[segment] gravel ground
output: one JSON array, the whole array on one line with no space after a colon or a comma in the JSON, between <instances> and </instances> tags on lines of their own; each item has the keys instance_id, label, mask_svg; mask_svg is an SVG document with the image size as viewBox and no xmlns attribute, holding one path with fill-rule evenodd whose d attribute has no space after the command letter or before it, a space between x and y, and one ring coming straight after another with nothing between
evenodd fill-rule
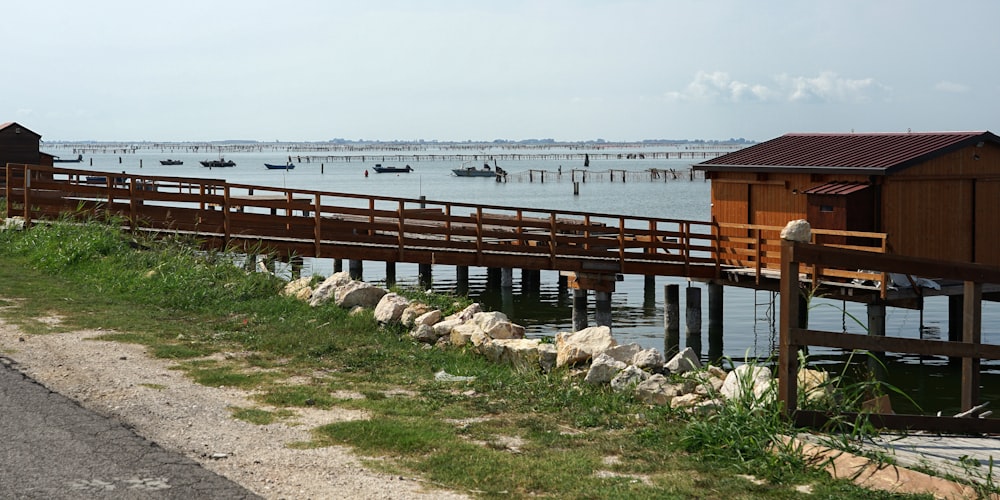
<instances>
[{"instance_id":1,"label":"gravel ground","mask_svg":"<svg viewBox=\"0 0 1000 500\"><path fill-rule=\"evenodd\" d=\"M233 419L229 407L257 407L248 392L229 388L211 388L193 383L178 370L172 370L170 362L146 356L144 346L111 342L87 340L106 332L92 331L27 336L14 326L0 322L0 354L14 360L17 368L50 389L78 401L85 407L102 414L113 416L135 429L137 433L167 449L179 452L201 463L206 468L229 479L266 498L283 499L331 498L372 499L428 499L467 498L462 494L438 489L417 479L384 474L365 469L349 448L290 449L286 444L310 440L309 430L317 426L340 421L367 418L363 412L339 409L296 409L297 416L286 421L261 426Z\"/></svg>"}]
</instances>

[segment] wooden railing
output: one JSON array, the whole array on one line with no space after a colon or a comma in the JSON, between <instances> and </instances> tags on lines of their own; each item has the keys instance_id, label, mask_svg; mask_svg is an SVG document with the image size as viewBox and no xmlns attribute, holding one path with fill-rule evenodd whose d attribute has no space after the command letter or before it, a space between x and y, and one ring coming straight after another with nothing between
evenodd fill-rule
<instances>
[{"instance_id":1,"label":"wooden railing","mask_svg":"<svg viewBox=\"0 0 1000 500\"><path fill-rule=\"evenodd\" d=\"M69 212L82 216L111 214L122 218L127 226L137 230L196 234L210 246L269 247L282 256L303 256L464 265L698 277L711 278L718 275L718 262L714 257L715 243L711 223L669 219L483 205L248 185L209 179L165 177L10 164L7 169L6 186L7 214L23 216L26 221L54 218Z\"/></svg>"},{"instance_id":2,"label":"wooden railing","mask_svg":"<svg viewBox=\"0 0 1000 500\"><path fill-rule=\"evenodd\" d=\"M758 283L768 269L776 272L780 269L782 249L780 235L782 227L748 224L717 223L718 257L721 265L753 270ZM887 235L882 233L820 229L813 228L811 235L811 243L821 243L827 247L887 254ZM888 282L886 273L864 270L863 266L852 269L832 269L821 266L803 265L799 271L809 276L814 288L822 281L834 282L858 280L864 282L878 283L881 289L881 297L886 296Z\"/></svg>"},{"instance_id":3,"label":"wooden railing","mask_svg":"<svg viewBox=\"0 0 1000 500\"><path fill-rule=\"evenodd\" d=\"M970 410L978 403L980 383L980 359L1000 360L1000 346L981 344L981 305L983 284L1000 284L1000 268L982 265L920 259L805 243L782 241L781 252L779 388L779 397L787 413L794 414L797 422L812 426L820 426L830 420L830 415L809 411L796 411L797 395L798 350L808 346L820 346L843 349L945 356L962 358L961 405L963 410ZM963 329L961 342L897 338L804 329L798 327L799 309L798 295L804 292L798 275L802 265L812 265L826 269L870 269L887 272L956 279L964 282ZM1000 432L1000 419L990 419L874 414L866 416L879 427L902 429L921 429L942 432ZM859 415L849 414L853 419Z\"/></svg>"}]
</instances>

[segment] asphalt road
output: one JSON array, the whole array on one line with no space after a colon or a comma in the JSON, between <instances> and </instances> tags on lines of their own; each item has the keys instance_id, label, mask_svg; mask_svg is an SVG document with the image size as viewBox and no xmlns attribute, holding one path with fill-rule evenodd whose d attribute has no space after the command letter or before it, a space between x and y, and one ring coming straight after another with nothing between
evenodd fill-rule
<instances>
[{"instance_id":1,"label":"asphalt road","mask_svg":"<svg viewBox=\"0 0 1000 500\"><path fill-rule=\"evenodd\" d=\"M140 436L118 421L87 410L72 400L49 390L15 369L11 360L0 356L0 499L247 499L260 497L225 478L212 473L193 460L166 450Z\"/></svg>"}]
</instances>

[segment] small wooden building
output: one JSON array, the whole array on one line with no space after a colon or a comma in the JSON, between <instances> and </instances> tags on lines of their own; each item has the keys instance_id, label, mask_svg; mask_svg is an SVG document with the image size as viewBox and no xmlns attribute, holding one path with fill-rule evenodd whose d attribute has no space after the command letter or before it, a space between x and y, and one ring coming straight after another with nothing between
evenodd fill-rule
<instances>
[{"instance_id":1,"label":"small wooden building","mask_svg":"<svg viewBox=\"0 0 1000 500\"><path fill-rule=\"evenodd\" d=\"M1000 265L1000 138L989 131L971 132L819 134L788 134L693 166L711 180L712 222L742 225L784 226L789 220L807 219L814 228L886 233L886 252L916 257ZM851 244L847 236L824 236L825 243ZM730 236L741 229L729 227Z\"/></svg>"},{"instance_id":2,"label":"small wooden building","mask_svg":"<svg viewBox=\"0 0 1000 500\"><path fill-rule=\"evenodd\" d=\"M0 165L5 167L7 163L19 163L37 165L42 163L40 151L40 135L14 122L0 123Z\"/></svg>"}]
</instances>

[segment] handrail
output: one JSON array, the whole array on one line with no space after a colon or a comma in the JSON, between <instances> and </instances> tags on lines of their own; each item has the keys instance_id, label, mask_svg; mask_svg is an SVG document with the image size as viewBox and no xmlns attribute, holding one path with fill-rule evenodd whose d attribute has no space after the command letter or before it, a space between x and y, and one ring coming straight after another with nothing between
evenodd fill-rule
<instances>
[{"instance_id":1,"label":"handrail","mask_svg":"<svg viewBox=\"0 0 1000 500\"><path fill-rule=\"evenodd\" d=\"M710 279L719 278L725 266L752 267L759 277L764 269L775 268L778 228L759 225L739 225L678 219L562 210L524 208L232 183L224 180L91 171L12 163L7 170L7 213L21 209L25 219L52 217L80 206L91 213L104 211L123 215L135 229L171 230L218 236L218 245L247 244L252 240L271 243L304 256L366 255L356 249L359 245L379 249L379 255L390 261L427 260L420 252L451 253L453 258L436 262L459 262L475 265L506 263L525 268L568 270L597 269L601 272L674 275ZM886 249L885 234L815 230L816 233L880 239L877 251ZM735 232L753 230L752 238L731 236Z\"/></svg>"},{"instance_id":2,"label":"handrail","mask_svg":"<svg viewBox=\"0 0 1000 500\"><path fill-rule=\"evenodd\" d=\"M1000 346L981 343L981 305L983 283L1000 283L1000 268L978 264L940 261L877 253L783 240L781 246L780 325L778 373L778 396L786 415L794 415L799 422L820 423L828 420L828 416L797 410L798 351L809 346L896 352L912 354L962 357L961 403L963 411L970 410L978 403L980 381L979 367L981 359L1000 359ZM884 273L918 274L945 277L964 281L964 318L961 342L886 337L805 329L798 326L799 296L802 291L799 274L800 265L821 265L827 268L849 269L859 267L878 270ZM958 430L964 432L997 432L1000 428L1000 420L960 419L946 417L942 420L923 416L879 415L877 424L894 428L916 428L946 432Z\"/></svg>"}]
</instances>

